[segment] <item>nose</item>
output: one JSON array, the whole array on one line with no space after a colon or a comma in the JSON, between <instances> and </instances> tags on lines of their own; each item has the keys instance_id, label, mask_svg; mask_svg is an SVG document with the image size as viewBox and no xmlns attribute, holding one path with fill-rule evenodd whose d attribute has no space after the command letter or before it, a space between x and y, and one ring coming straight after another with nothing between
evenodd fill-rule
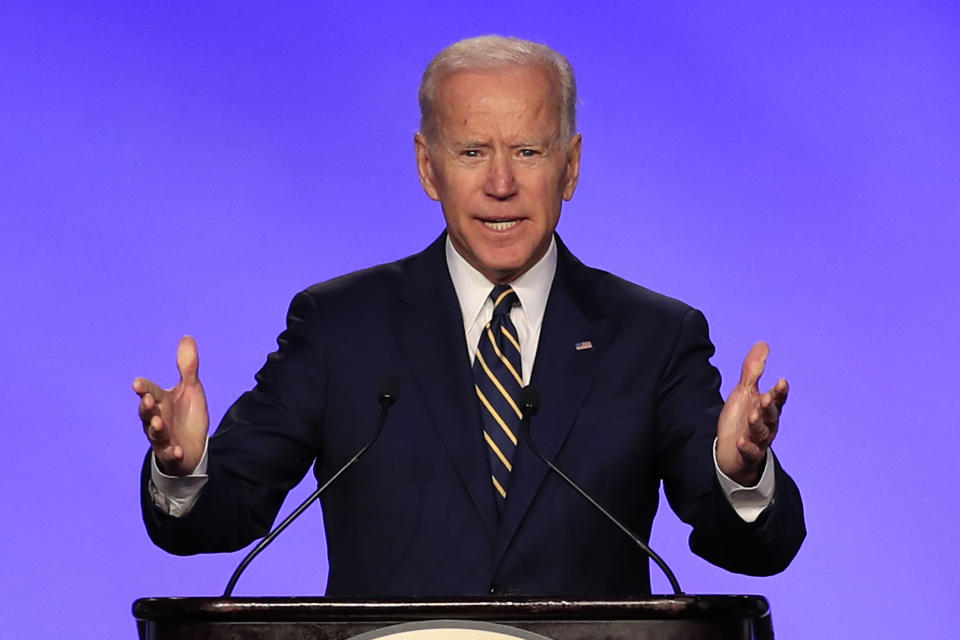
<instances>
[{"instance_id":1,"label":"nose","mask_svg":"<svg viewBox=\"0 0 960 640\"><path fill-rule=\"evenodd\" d=\"M490 161L484 187L486 194L500 200L508 199L517 193L517 183L514 168L508 155L500 153L493 156Z\"/></svg>"}]
</instances>

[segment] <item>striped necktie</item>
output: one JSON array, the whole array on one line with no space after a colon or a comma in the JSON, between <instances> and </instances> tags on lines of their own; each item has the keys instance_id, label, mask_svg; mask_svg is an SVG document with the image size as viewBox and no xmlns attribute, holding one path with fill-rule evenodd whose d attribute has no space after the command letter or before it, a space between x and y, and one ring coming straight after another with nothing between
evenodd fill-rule
<instances>
[{"instance_id":1,"label":"striped necktie","mask_svg":"<svg viewBox=\"0 0 960 640\"><path fill-rule=\"evenodd\" d=\"M515 292L507 285L494 286L490 296L494 303L493 317L481 334L473 366L476 390L481 406L483 437L489 453L491 478L498 504L501 508L507 495L509 475L512 469L512 461L522 416L518 403L522 382L521 358L517 333L509 315L511 307L519 301Z\"/></svg>"}]
</instances>

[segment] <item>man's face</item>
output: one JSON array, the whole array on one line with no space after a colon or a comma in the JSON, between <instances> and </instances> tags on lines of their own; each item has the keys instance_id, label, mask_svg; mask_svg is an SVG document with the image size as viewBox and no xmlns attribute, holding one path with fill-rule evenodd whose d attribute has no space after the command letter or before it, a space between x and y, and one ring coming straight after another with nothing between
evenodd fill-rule
<instances>
[{"instance_id":1,"label":"man's face","mask_svg":"<svg viewBox=\"0 0 960 640\"><path fill-rule=\"evenodd\" d=\"M415 138L419 176L428 197L440 201L453 247L474 267L494 283L508 283L523 274L545 254L560 216L562 202L573 197L579 173L580 135L570 140L561 139L557 92L547 71L539 67L519 67L492 71L458 72L444 79L437 88L434 127L429 141L420 133Z\"/></svg>"}]
</instances>

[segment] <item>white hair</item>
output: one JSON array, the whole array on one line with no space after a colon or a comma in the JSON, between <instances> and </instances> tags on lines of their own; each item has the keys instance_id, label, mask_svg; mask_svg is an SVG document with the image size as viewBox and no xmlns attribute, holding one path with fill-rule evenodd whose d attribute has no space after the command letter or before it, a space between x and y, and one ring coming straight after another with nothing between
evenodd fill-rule
<instances>
[{"instance_id":1,"label":"white hair","mask_svg":"<svg viewBox=\"0 0 960 640\"><path fill-rule=\"evenodd\" d=\"M468 71L497 70L512 67L543 67L550 73L559 94L559 116L562 139L568 139L574 135L576 128L576 110L577 90L573 69L566 57L546 45L513 37L486 35L462 40L447 47L434 57L424 72L419 90L419 103L421 114L420 130L429 140L435 132L436 91L442 80L457 72Z\"/></svg>"}]
</instances>

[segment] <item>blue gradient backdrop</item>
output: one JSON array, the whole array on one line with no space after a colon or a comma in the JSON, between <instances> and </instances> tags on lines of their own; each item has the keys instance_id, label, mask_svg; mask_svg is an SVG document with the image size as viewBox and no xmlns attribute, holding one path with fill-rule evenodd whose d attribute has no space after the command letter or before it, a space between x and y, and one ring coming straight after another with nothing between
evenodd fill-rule
<instances>
[{"instance_id":1,"label":"blue gradient backdrop","mask_svg":"<svg viewBox=\"0 0 960 640\"><path fill-rule=\"evenodd\" d=\"M291 295L313 282L420 250L442 230L440 211L417 184L412 146L419 75L432 54L455 39L494 31L546 41L568 55L579 74L584 151L581 187L561 219L560 232L583 261L678 297L706 311L728 391L750 343L762 338L772 343L771 377L786 375L794 387L776 449L804 492L810 536L792 567L768 580L735 576L709 566L686 550L686 528L667 510L658 516L653 542L691 592L767 594L780 638L951 637L958 594L957 494L958 219L960 196L960 13L957 2L485 3L249 2L7 2L0 4L0 414L3 442L0 610L3 637L82 637L134 637L131 600L148 595L218 594L240 555L175 558L151 546L140 521L136 480L145 445L129 384L137 374L173 383L175 343L184 332L197 336L212 413L219 417L272 350ZM321 510L314 509L251 568L238 587L241 594L322 594L326 572ZM314 487L308 481L291 495L284 513Z\"/></svg>"}]
</instances>

